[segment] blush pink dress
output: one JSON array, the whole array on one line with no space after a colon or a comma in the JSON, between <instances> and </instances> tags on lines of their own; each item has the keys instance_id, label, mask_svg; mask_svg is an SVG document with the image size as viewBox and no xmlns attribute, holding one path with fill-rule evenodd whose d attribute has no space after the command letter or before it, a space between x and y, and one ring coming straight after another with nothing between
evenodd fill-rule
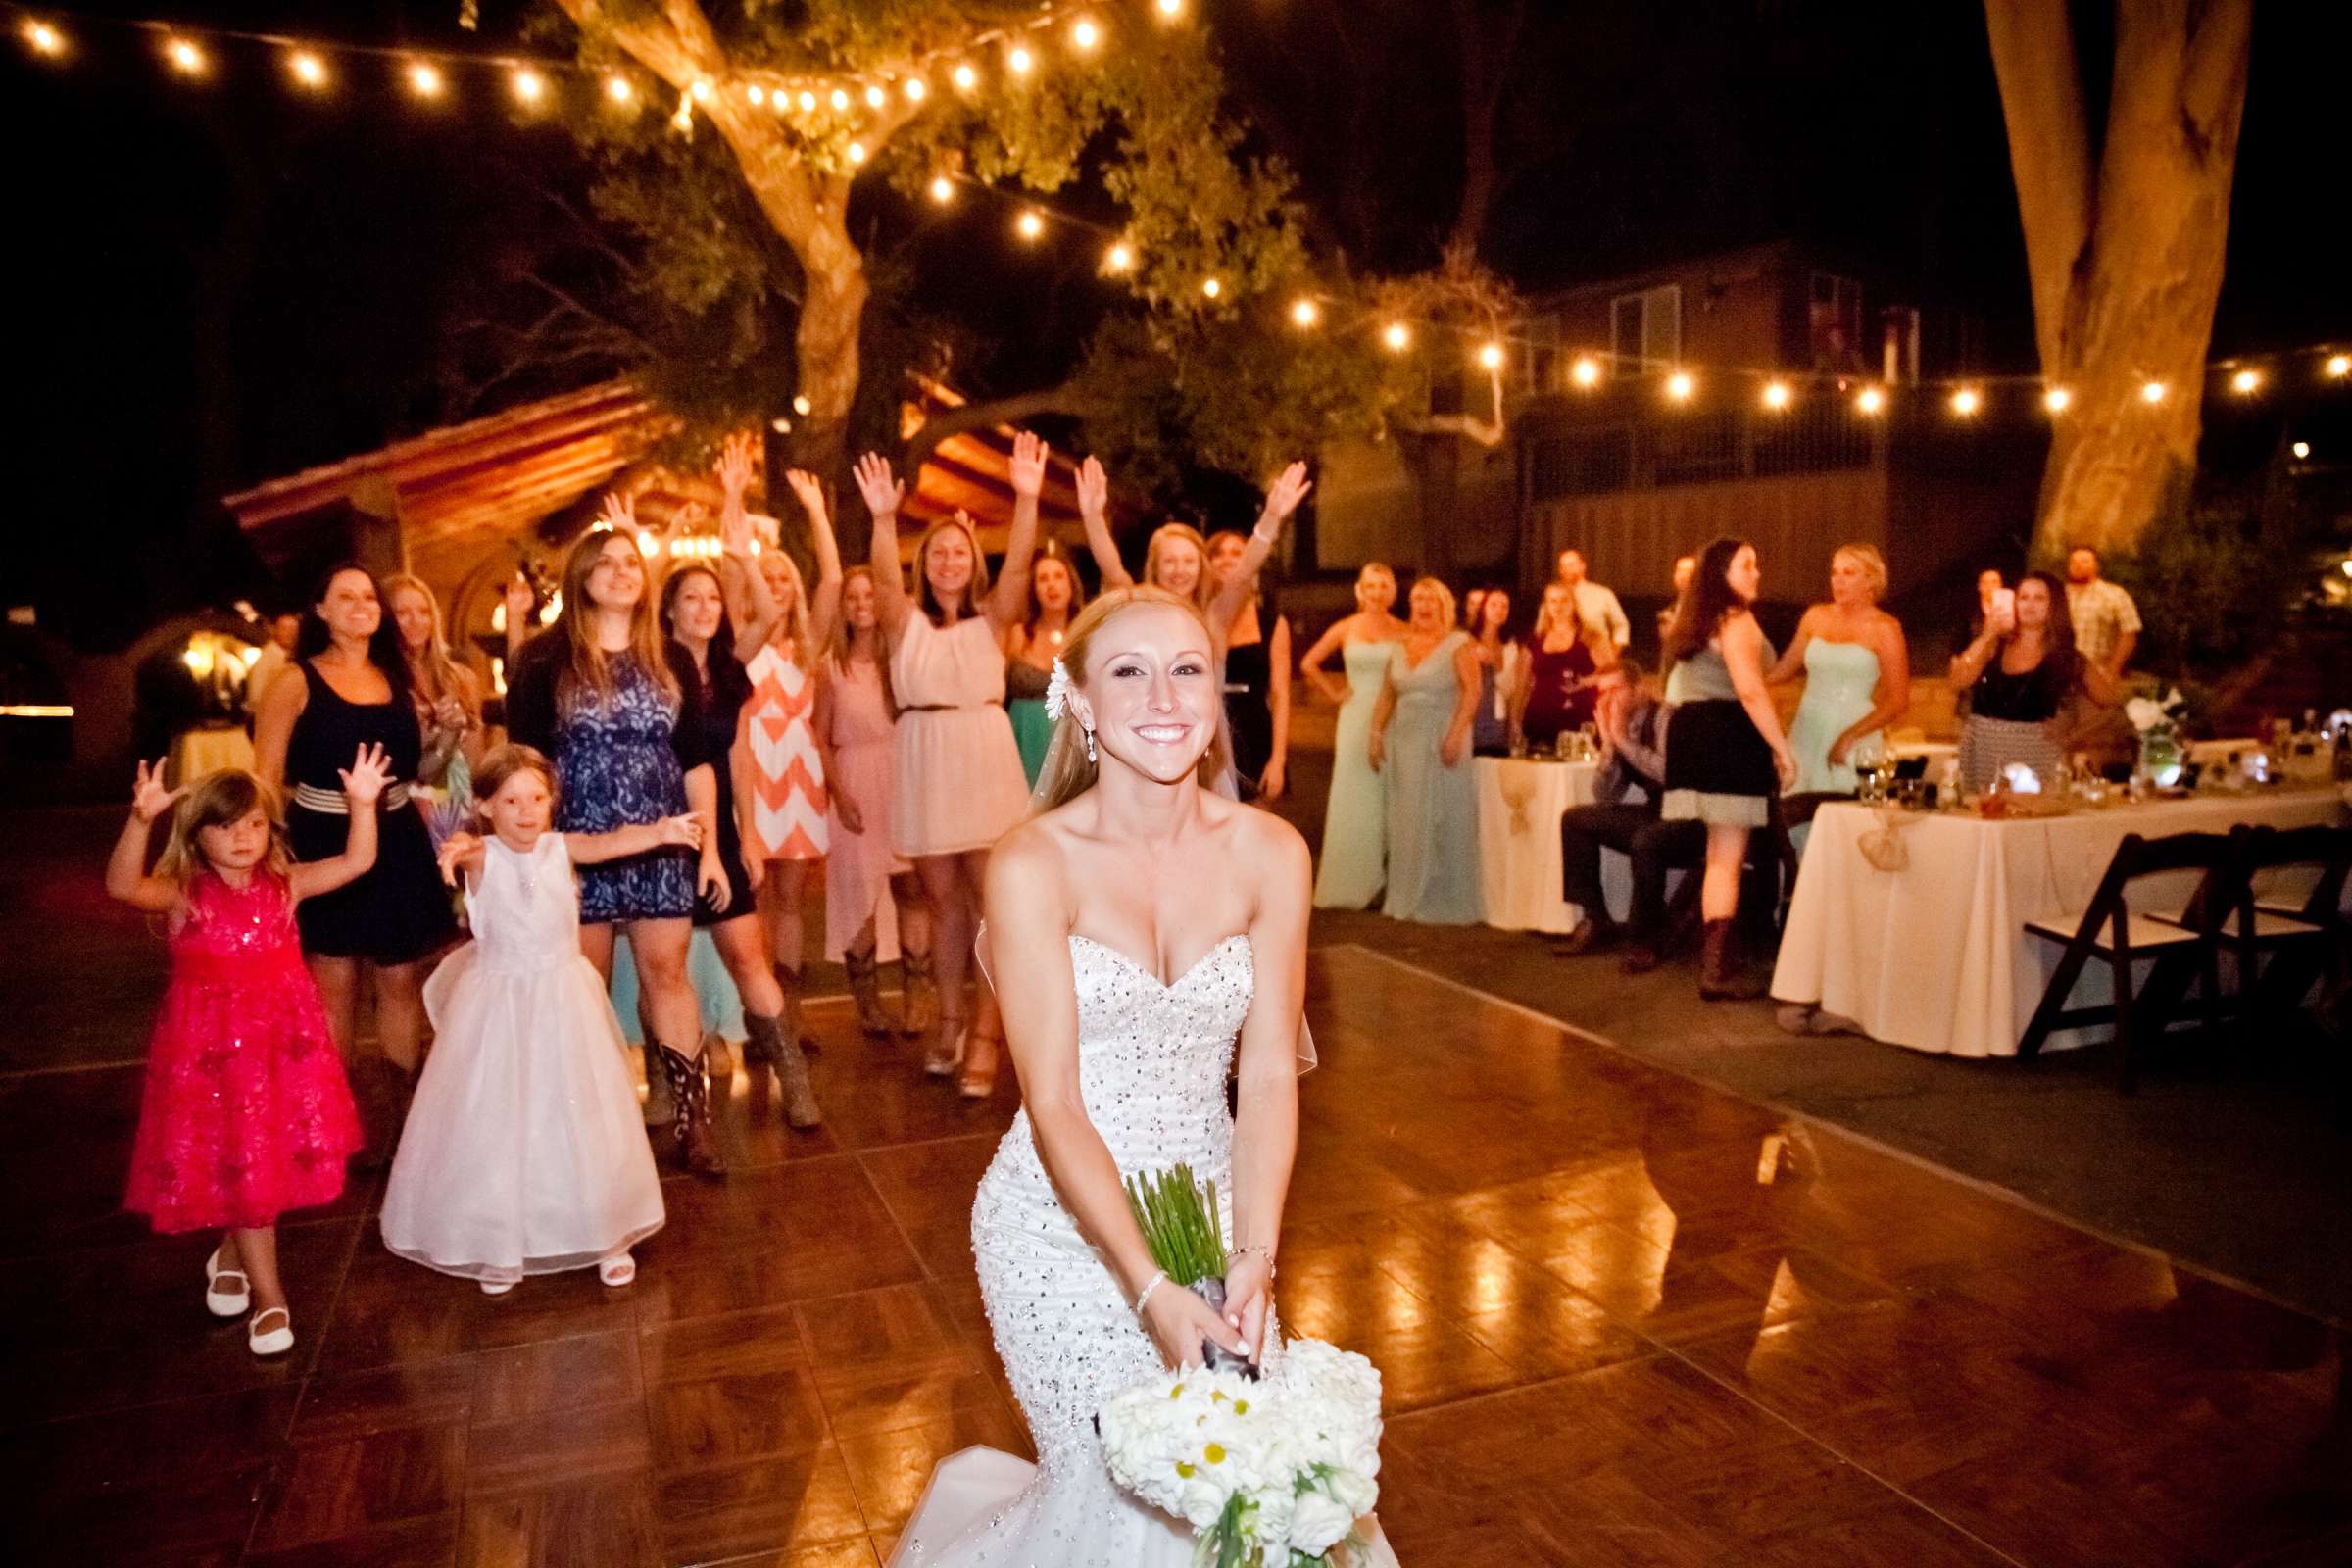
<instances>
[{"instance_id":1,"label":"blush pink dress","mask_svg":"<svg viewBox=\"0 0 2352 1568\"><path fill-rule=\"evenodd\" d=\"M910 614L892 657L891 679L900 710L897 731L893 836L898 853L912 858L984 850L1018 822L1026 811L1028 791L1013 730L1005 710L1004 657L995 629L983 616L969 616L942 629L918 610Z\"/></svg>"},{"instance_id":2,"label":"blush pink dress","mask_svg":"<svg viewBox=\"0 0 2352 1568\"><path fill-rule=\"evenodd\" d=\"M841 962L870 917L875 925L877 962L893 962L900 956L895 903L889 892L889 878L912 868L894 849L895 726L884 691L881 666L873 661L854 659L846 665L830 663L830 734L836 792L828 803L826 871L826 957ZM844 792L858 804L861 831L852 833L841 819L837 801Z\"/></svg>"}]
</instances>

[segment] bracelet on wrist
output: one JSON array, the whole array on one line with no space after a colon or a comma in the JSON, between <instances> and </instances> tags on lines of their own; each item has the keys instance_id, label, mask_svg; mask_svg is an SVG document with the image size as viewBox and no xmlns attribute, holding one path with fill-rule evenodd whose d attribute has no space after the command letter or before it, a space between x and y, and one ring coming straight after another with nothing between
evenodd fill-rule
<instances>
[{"instance_id":1,"label":"bracelet on wrist","mask_svg":"<svg viewBox=\"0 0 2352 1568\"><path fill-rule=\"evenodd\" d=\"M1133 1310L1136 1316L1141 1319L1148 1301L1155 1290L1169 1279L1165 1270L1159 1270L1150 1279L1138 1294L1133 1304Z\"/></svg>"}]
</instances>

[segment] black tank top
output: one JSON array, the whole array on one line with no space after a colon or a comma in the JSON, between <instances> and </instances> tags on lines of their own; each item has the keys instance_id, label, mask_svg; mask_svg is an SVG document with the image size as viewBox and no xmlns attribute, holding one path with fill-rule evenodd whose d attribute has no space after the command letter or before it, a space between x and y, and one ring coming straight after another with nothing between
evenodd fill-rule
<instances>
[{"instance_id":1,"label":"black tank top","mask_svg":"<svg viewBox=\"0 0 2352 1568\"><path fill-rule=\"evenodd\" d=\"M421 755L420 729L411 700L396 686L387 702L356 705L341 697L308 658L299 663L309 695L289 739L285 775L286 790L307 785L340 795L342 786L338 771L350 767L361 745L382 745L387 755L390 783L415 781Z\"/></svg>"}]
</instances>

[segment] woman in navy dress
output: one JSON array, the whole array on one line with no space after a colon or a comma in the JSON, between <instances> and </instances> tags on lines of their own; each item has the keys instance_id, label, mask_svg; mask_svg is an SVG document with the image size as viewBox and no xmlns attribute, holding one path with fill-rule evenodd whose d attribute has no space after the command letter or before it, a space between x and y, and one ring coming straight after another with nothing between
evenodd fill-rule
<instances>
[{"instance_id":1,"label":"woman in navy dress","mask_svg":"<svg viewBox=\"0 0 2352 1568\"><path fill-rule=\"evenodd\" d=\"M719 847L717 787L707 737L694 702L703 682L691 657L661 634L632 514L624 505L609 502L605 522L574 545L564 566L560 616L519 655L508 697L509 736L553 758L560 783L556 829L595 834L691 811L704 824L700 850L663 849L578 869L582 951L610 982L615 930L627 936L638 970L652 1052L672 1090L679 1153L689 1168L709 1174L720 1168L701 1050L701 1015L687 970L698 891L721 911L732 897Z\"/></svg>"}]
</instances>

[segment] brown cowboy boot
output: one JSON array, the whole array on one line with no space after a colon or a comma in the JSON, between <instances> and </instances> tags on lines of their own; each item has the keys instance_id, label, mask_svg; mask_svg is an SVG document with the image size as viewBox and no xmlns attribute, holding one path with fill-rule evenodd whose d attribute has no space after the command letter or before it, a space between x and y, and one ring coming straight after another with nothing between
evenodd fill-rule
<instances>
[{"instance_id":1,"label":"brown cowboy boot","mask_svg":"<svg viewBox=\"0 0 2352 1568\"><path fill-rule=\"evenodd\" d=\"M1703 927L1703 948L1698 987L1701 1000L1752 1000L1763 995L1766 985L1761 976L1742 970L1739 962L1734 923L1731 919L1705 920Z\"/></svg>"},{"instance_id":2,"label":"brown cowboy boot","mask_svg":"<svg viewBox=\"0 0 2352 1568\"><path fill-rule=\"evenodd\" d=\"M843 960L851 992L855 1001L860 1029L866 1035L875 1037L888 1036L895 1029L883 1005L880 994L878 968L872 954L846 953Z\"/></svg>"},{"instance_id":3,"label":"brown cowboy boot","mask_svg":"<svg viewBox=\"0 0 2352 1568\"><path fill-rule=\"evenodd\" d=\"M723 1170L711 1118L706 1064L699 1056L691 1058L665 1046L657 1047L676 1109L675 1124L678 1155L687 1169L698 1174L722 1174Z\"/></svg>"},{"instance_id":4,"label":"brown cowboy boot","mask_svg":"<svg viewBox=\"0 0 2352 1568\"><path fill-rule=\"evenodd\" d=\"M804 1052L790 1037L782 1019L761 1017L747 1011L745 1015L747 1034L746 1057L764 1063L774 1074L785 1098L787 1124L796 1129L810 1129L822 1123L821 1111L812 1090Z\"/></svg>"},{"instance_id":5,"label":"brown cowboy boot","mask_svg":"<svg viewBox=\"0 0 2352 1568\"><path fill-rule=\"evenodd\" d=\"M928 953L918 954L903 950L902 964L905 1003L900 1029L907 1037L920 1037L932 1031L939 1017L940 998L937 985L934 955Z\"/></svg>"}]
</instances>

